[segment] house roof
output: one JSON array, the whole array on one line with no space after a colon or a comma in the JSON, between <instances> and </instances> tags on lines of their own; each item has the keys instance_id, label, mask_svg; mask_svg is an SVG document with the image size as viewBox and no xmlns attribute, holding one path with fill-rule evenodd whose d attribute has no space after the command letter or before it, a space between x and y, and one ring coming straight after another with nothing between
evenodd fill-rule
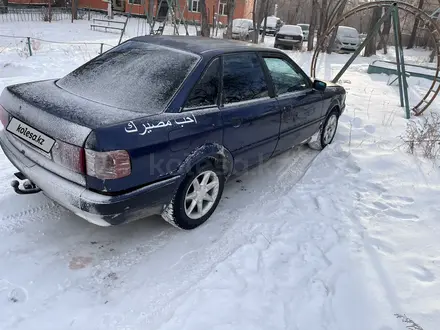
<instances>
[{"instance_id":1,"label":"house roof","mask_svg":"<svg viewBox=\"0 0 440 330\"><path fill-rule=\"evenodd\" d=\"M152 43L193 53L201 55L215 55L223 53L251 50L258 51L269 51L268 49L260 46L246 43L241 41L228 40L222 39L211 38L191 36L142 36L140 37L136 37L130 40ZM270 49L270 51L274 51L274 49Z\"/></svg>"}]
</instances>

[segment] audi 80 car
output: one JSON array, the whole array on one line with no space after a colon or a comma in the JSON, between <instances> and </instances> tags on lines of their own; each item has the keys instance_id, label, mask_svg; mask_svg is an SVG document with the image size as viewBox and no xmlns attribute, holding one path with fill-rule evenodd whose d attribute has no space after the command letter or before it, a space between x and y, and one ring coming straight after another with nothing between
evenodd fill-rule
<instances>
[{"instance_id":1,"label":"audi 80 car","mask_svg":"<svg viewBox=\"0 0 440 330\"><path fill-rule=\"evenodd\" d=\"M198 37L168 36L145 36L131 39L96 57L62 78L12 85L5 88L0 97L0 143L4 153L18 170L11 185L17 194L31 194L40 192L91 223L102 226L116 225L158 214L172 224L183 229L193 229L205 222L214 212L221 198L225 183L231 175L240 173L301 143L313 143L321 149L331 143L335 135L339 117L345 108L345 90L340 86L309 78L291 58L280 50L248 46L238 41L216 40Z\"/></svg>"}]
</instances>

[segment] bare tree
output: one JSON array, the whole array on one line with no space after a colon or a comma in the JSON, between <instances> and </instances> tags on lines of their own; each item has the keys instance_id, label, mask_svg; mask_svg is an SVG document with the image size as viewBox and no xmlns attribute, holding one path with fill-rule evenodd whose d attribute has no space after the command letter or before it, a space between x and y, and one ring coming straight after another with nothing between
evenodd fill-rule
<instances>
[{"instance_id":1,"label":"bare tree","mask_svg":"<svg viewBox=\"0 0 440 330\"><path fill-rule=\"evenodd\" d=\"M347 4L348 0L339 0L339 1L334 9L336 12L336 18L335 16L336 22L340 20L344 12L344 10ZM332 34L328 43L326 53L331 54L333 47L333 45L335 42L339 25L337 25L334 30ZM333 24L335 22L329 22L329 24ZM327 19L330 20L330 19L331 18Z\"/></svg>"},{"instance_id":2,"label":"bare tree","mask_svg":"<svg viewBox=\"0 0 440 330\"><path fill-rule=\"evenodd\" d=\"M261 43L264 43L265 36L267 24L267 19L269 10L269 6L270 0L263 0L265 1L264 18L263 29L261 37Z\"/></svg>"},{"instance_id":3,"label":"bare tree","mask_svg":"<svg viewBox=\"0 0 440 330\"><path fill-rule=\"evenodd\" d=\"M381 7L378 7L374 8L372 16L370 22L368 31L371 33L373 29L376 24L380 19L382 14L382 9ZM376 36L374 36L367 44L365 48L364 56L367 57L371 56L376 54L376 46L377 48L376 40Z\"/></svg>"},{"instance_id":4,"label":"bare tree","mask_svg":"<svg viewBox=\"0 0 440 330\"><path fill-rule=\"evenodd\" d=\"M318 11L319 5L318 0L312 0L312 12L310 18L309 36L308 41L308 51L309 51L313 50L314 46L314 35L316 28L317 19L318 15Z\"/></svg>"},{"instance_id":5,"label":"bare tree","mask_svg":"<svg viewBox=\"0 0 440 330\"><path fill-rule=\"evenodd\" d=\"M407 48L407 49L411 49L414 48L415 43L417 34L417 30L419 26L420 20L419 16L416 16L414 24L412 31ZM418 9L422 10L424 5L424 0L419 0L418 7Z\"/></svg>"},{"instance_id":6,"label":"bare tree","mask_svg":"<svg viewBox=\"0 0 440 330\"><path fill-rule=\"evenodd\" d=\"M154 8L154 0L147 0L148 2L148 8L149 18L150 22L148 23L152 24L153 22L154 17L153 19L154 15L155 17Z\"/></svg>"},{"instance_id":7,"label":"bare tree","mask_svg":"<svg viewBox=\"0 0 440 330\"><path fill-rule=\"evenodd\" d=\"M232 39L232 29L234 12L235 10L236 0L227 0L227 37L228 39Z\"/></svg>"},{"instance_id":8,"label":"bare tree","mask_svg":"<svg viewBox=\"0 0 440 330\"><path fill-rule=\"evenodd\" d=\"M319 19L319 28L317 34L317 42L318 48L322 46L324 34L327 29L328 11L329 7L328 0L321 0L321 7L319 11L320 12Z\"/></svg>"},{"instance_id":9,"label":"bare tree","mask_svg":"<svg viewBox=\"0 0 440 330\"><path fill-rule=\"evenodd\" d=\"M385 20L383 26L383 28L380 34L380 40L377 47L377 50L383 49L384 54L387 54L388 50L387 48L389 40L390 33L392 25L392 16L388 15Z\"/></svg>"},{"instance_id":10,"label":"bare tree","mask_svg":"<svg viewBox=\"0 0 440 330\"><path fill-rule=\"evenodd\" d=\"M205 0L200 0L199 5L200 5L201 19L201 35L204 37L209 37L210 35L210 31L208 18L206 2Z\"/></svg>"},{"instance_id":11,"label":"bare tree","mask_svg":"<svg viewBox=\"0 0 440 330\"><path fill-rule=\"evenodd\" d=\"M253 35L252 42L256 44L258 43L258 39L259 33L261 26L261 22L263 15L264 17L265 7L266 1L270 1L268 0L255 0L253 6L252 16L253 22L253 27L254 31Z\"/></svg>"}]
</instances>

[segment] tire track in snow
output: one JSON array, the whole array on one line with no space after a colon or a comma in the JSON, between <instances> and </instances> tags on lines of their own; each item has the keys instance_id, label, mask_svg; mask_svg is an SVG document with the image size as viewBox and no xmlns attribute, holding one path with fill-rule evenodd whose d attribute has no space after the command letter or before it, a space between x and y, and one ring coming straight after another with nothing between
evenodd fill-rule
<instances>
[{"instance_id":1,"label":"tire track in snow","mask_svg":"<svg viewBox=\"0 0 440 330\"><path fill-rule=\"evenodd\" d=\"M239 177L240 181L238 185L232 183L226 187L225 196L235 192L239 201L245 200L247 205L243 205L231 212L230 210L235 203L231 199L225 200L210 220L198 230L188 233L189 237L185 241L193 239L202 241L202 244L192 243L198 248L185 251L183 246L179 243L183 237L179 234L169 238L172 240L161 251L157 250L155 255L150 255L150 263L155 264L155 258L160 259L162 255L169 255L175 245L180 247L182 254L175 260L169 260L170 268L158 269L149 273L149 281L144 283L131 282L128 295L133 295L132 299L136 299L138 292L143 292L142 297L143 303L154 316L162 315L163 316L147 320L151 328L158 327L157 320L173 318L173 311L185 297L190 292L205 278L215 270L218 265L223 263L245 245L252 244L262 234L250 215L261 213L266 206L261 200L278 200L279 196L292 189L303 176L319 153L306 147L299 147L275 158ZM255 186L256 184L260 189L250 194L240 188L240 184ZM254 175L261 171L266 171L268 175L264 177ZM213 238L200 240L199 237L214 236ZM120 319L124 315L117 315L114 319ZM263 194L261 190L263 185L265 189Z\"/></svg>"},{"instance_id":2,"label":"tire track in snow","mask_svg":"<svg viewBox=\"0 0 440 330\"><path fill-rule=\"evenodd\" d=\"M172 313L199 282L215 271L217 267L243 247L261 239L261 230L253 220L252 214L263 213L269 200L276 200L281 195L291 189L302 177L318 153L305 147L298 147L263 164L240 177L241 183L230 182L225 189L225 196L229 195L229 199L224 199L210 221L195 231L185 232L174 228L154 225L153 231L149 231L150 225L130 224L120 230L121 234L117 235L112 231L60 223L55 232L43 224L39 229L46 234L39 244L59 239L67 233L72 240L67 244L58 243L62 260L67 260L70 256L95 254L93 265L86 278L76 274L72 283L85 290L80 294L88 299L97 300L108 299L111 304L114 296L127 297L129 301L139 300L139 308L148 312L148 323L153 327L165 319L172 318ZM32 215L46 212L58 218L67 214L61 207L59 211L47 212L58 204L33 196L24 198L26 203L35 205L24 210L3 216L2 221L8 224L4 229L12 230L32 221ZM84 236L94 240L113 241L106 249L112 248L112 252L107 251L97 252L85 245ZM116 326L125 323L131 324L139 317L127 312L112 316L107 321ZM60 292L45 292L50 297L57 297L56 301L64 300L71 290L68 285ZM38 301L34 298L27 301L34 306L43 305L57 309L56 304L50 300ZM30 319L40 319L49 312L36 307L37 312L30 312ZM103 323L106 316L100 313L90 312L90 317L98 318L97 324ZM112 272L116 273L119 280L113 281L105 280L105 276ZM130 226L135 230L141 229L145 233L145 237L131 234ZM3 205L9 205L10 193L1 198ZM89 324L82 318L75 321L78 326ZM82 233L78 232L70 233L75 228L87 230ZM131 239L134 235L135 242L124 241L123 237ZM53 264L56 269L63 267L58 264ZM263 175L259 175L259 171L263 171ZM261 202L262 197L267 203Z\"/></svg>"},{"instance_id":3,"label":"tire track in snow","mask_svg":"<svg viewBox=\"0 0 440 330\"><path fill-rule=\"evenodd\" d=\"M0 221L14 220L18 220L23 217L25 216L29 216L35 213L51 209L57 206L54 202L50 201L49 202L33 207L28 208L22 211L11 214L0 218Z\"/></svg>"}]
</instances>

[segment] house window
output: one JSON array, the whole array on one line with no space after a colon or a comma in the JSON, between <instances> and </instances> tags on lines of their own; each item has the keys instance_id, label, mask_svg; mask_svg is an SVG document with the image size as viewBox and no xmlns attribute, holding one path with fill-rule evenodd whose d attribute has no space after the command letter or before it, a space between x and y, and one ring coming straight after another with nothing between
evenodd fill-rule
<instances>
[{"instance_id":1,"label":"house window","mask_svg":"<svg viewBox=\"0 0 440 330\"><path fill-rule=\"evenodd\" d=\"M141 4L141 0L129 0L130 5L131 4L140 5Z\"/></svg>"},{"instance_id":2,"label":"house window","mask_svg":"<svg viewBox=\"0 0 440 330\"><path fill-rule=\"evenodd\" d=\"M198 0L191 0L191 4L190 11L193 12L200 12L200 1Z\"/></svg>"},{"instance_id":3,"label":"house window","mask_svg":"<svg viewBox=\"0 0 440 330\"><path fill-rule=\"evenodd\" d=\"M223 16L227 15L227 3L221 1L219 5L219 14Z\"/></svg>"}]
</instances>

